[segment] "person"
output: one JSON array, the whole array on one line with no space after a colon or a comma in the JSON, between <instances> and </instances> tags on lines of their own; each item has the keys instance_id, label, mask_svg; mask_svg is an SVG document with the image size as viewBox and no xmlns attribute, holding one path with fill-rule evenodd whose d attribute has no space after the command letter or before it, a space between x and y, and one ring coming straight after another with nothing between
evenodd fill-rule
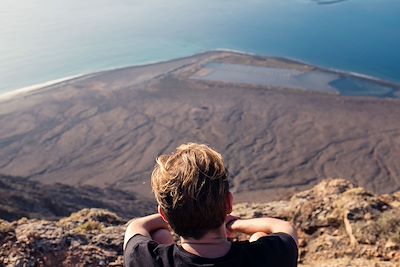
<instances>
[{"instance_id":1,"label":"person","mask_svg":"<svg viewBox=\"0 0 400 267\"><path fill-rule=\"evenodd\" d=\"M158 213L135 219L130 222L125 233L124 242L124 266L283 266L297 266L298 253L296 231L290 223L282 220L268 217L262 218L242 219L231 215L233 203L233 197L229 190L228 173L220 154L205 144L188 143L178 147L175 152L169 155L163 155L158 158L151 176L151 183L158 205ZM230 241L238 232L250 236L248 240L240 241ZM174 242L171 230L179 237L178 242Z\"/></svg>"}]
</instances>

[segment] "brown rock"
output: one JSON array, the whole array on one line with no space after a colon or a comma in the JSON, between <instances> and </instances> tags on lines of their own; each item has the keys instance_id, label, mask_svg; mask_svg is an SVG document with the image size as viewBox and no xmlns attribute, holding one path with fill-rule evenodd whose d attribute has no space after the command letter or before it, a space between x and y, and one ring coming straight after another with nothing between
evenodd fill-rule
<instances>
[{"instance_id":1,"label":"brown rock","mask_svg":"<svg viewBox=\"0 0 400 267\"><path fill-rule=\"evenodd\" d=\"M398 203L400 194L387 195L383 198L370 193L361 188L356 187L343 179L325 181L311 189L294 195L290 200L265 203L241 203L234 206L234 214L244 218L256 216L271 216L289 220L297 227L299 239L299 266L357 266L361 267L378 266L388 267L393 266L400 266L399 240L400 208L392 203ZM50 221L24 218L11 223L0 221L0 266L123 266L122 248L125 221L113 213L105 210L95 209L84 209L58 221ZM345 229L345 219L357 243L355 246L350 246L351 240L348 233ZM373 220L369 219L369 214L373 215Z\"/></svg>"}]
</instances>

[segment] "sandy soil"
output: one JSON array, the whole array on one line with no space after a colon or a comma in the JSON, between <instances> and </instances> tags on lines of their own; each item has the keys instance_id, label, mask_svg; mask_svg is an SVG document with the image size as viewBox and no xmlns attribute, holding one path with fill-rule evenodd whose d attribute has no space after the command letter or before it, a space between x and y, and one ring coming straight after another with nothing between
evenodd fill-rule
<instances>
[{"instance_id":1,"label":"sandy soil","mask_svg":"<svg viewBox=\"0 0 400 267\"><path fill-rule=\"evenodd\" d=\"M0 174L20 176L46 183L59 182L72 185L90 185L134 191L145 196L150 196L149 175L157 155L171 151L180 144L189 141L207 143L223 153L230 170L232 189L240 201L262 201L280 198L313 185L324 178L345 177L377 193L392 192L400 189L400 119L400 101L368 98L355 98L277 88L195 80L189 78L205 64L212 62L238 63L259 66L309 70L315 67L284 60L263 58L224 52L212 52L173 61L145 66L128 68L89 75L3 100L0 104Z\"/></svg>"}]
</instances>

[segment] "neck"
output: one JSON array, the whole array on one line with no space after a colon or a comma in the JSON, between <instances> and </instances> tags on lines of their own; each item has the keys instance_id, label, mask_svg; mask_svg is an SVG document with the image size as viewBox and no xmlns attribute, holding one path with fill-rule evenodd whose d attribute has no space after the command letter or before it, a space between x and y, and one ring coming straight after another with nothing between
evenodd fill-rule
<instances>
[{"instance_id":1,"label":"neck","mask_svg":"<svg viewBox=\"0 0 400 267\"><path fill-rule=\"evenodd\" d=\"M202 238L198 239L188 238L181 237L181 244L182 248L188 252L202 257L209 258L216 258L224 256L229 250L232 244L227 240L225 229L223 224L223 226L215 230L209 232L205 234Z\"/></svg>"}]
</instances>

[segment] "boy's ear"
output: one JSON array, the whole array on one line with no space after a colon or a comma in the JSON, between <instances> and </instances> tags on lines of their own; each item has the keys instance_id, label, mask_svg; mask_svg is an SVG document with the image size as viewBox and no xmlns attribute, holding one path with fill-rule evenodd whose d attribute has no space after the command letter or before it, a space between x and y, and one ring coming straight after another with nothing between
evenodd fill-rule
<instances>
[{"instance_id":1,"label":"boy's ear","mask_svg":"<svg viewBox=\"0 0 400 267\"><path fill-rule=\"evenodd\" d=\"M227 201L226 205L227 209L227 214L230 214L232 212L233 208L233 195L229 190L227 197L226 201Z\"/></svg>"},{"instance_id":2,"label":"boy's ear","mask_svg":"<svg viewBox=\"0 0 400 267\"><path fill-rule=\"evenodd\" d=\"M167 223L169 223L165 215L165 214L160 205L158 205L158 212L161 216L163 220Z\"/></svg>"}]
</instances>

